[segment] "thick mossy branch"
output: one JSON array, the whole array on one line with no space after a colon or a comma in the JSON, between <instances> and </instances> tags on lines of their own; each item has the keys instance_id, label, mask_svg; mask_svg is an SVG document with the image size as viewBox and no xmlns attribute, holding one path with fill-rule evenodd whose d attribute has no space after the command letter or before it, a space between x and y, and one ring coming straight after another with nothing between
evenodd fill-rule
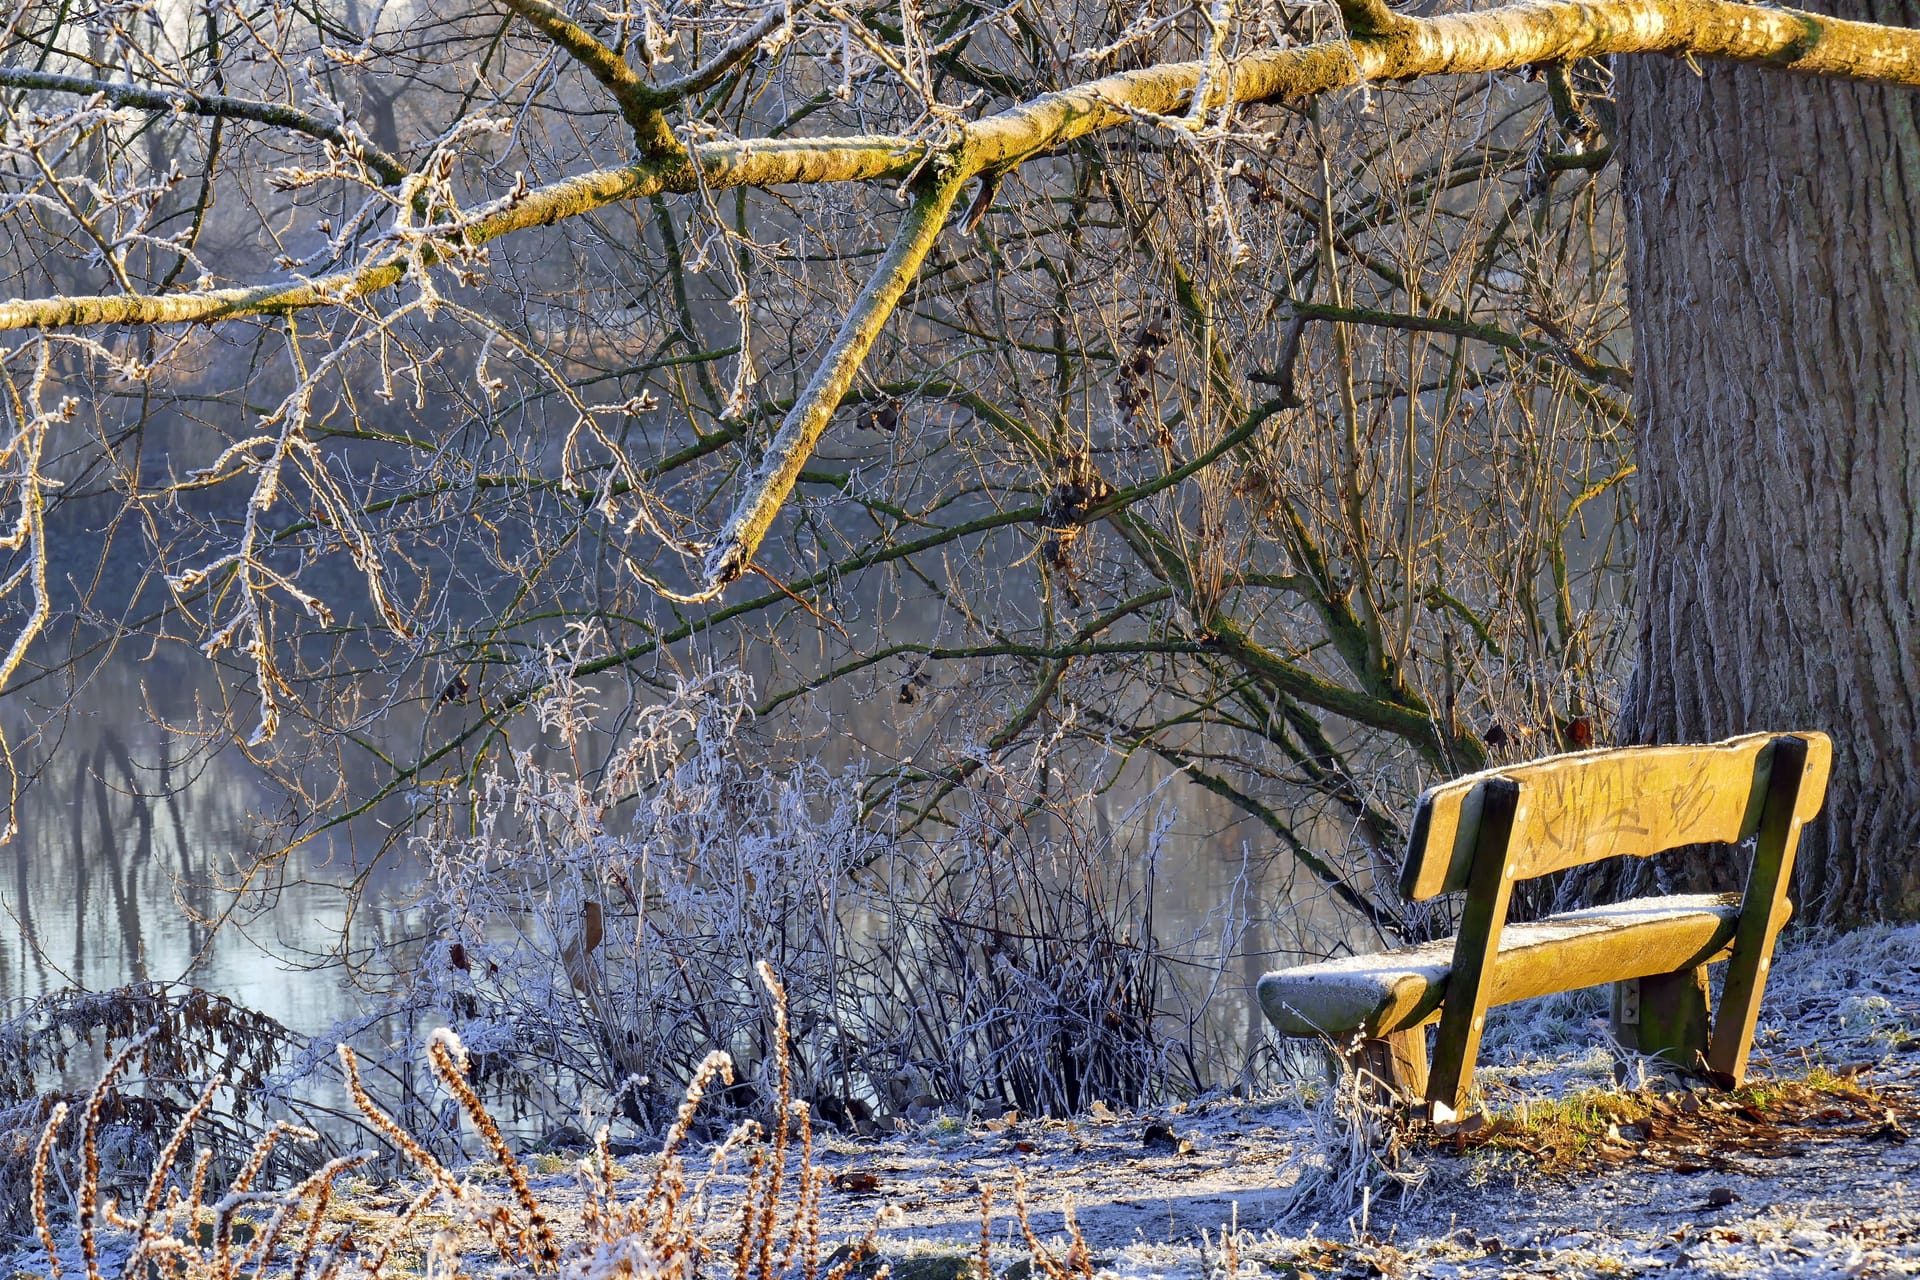
<instances>
[{"instance_id":1,"label":"thick mossy branch","mask_svg":"<svg viewBox=\"0 0 1920 1280\"><path fill-rule=\"evenodd\" d=\"M1230 74L1210 81L1220 101L1255 102L1304 97L1364 82L1525 69L1538 63L1630 53L1685 54L1765 65L1806 74L1920 87L1920 30L1847 21L1795 10L1761 8L1728 0L1527 0L1495 10L1427 19L1399 18L1391 34L1358 41L1338 40L1247 55L1232 62ZM1174 114L1183 111L1207 68L1198 62L1166 65L1119 74L1038 98L965 125L968 175L1008 168L1092 133L1136 123L1137 113ZM316 280L158 296L73 296L0 303L0 330L199 321L281 312L357 299L402 280L406 261L398 256ZM925 144L893 136L713 142L696 145L687 152L709 189L903 179L925 159ZM669 156L578 175L488 207L449 232L476 244L623 201L695 188L695 168L684 159Z\"/></svg>"},{"instance_id":2,"label":"thick mossy branch","mask_svg":"<svg viewBox=\"0 0 1920 1280\"><path fill-rule=\"evenodd\" d=\"M701 66L684 76L656 85L636 73L625 59L545 0L505 0L506 5L569 54L615 98L644 155L655 157L683 156L684 150L665 118L664 109L717 84L725 75L751 57L763 41L788 18L788 10L778 4Z\"/></svg>"},{"instance_id":3,"label":"thick mossy branch","mask_svg":"<svg viewBox=\"0 0 1920 1280\"><path fill-rule=\"evenodd\" d=\"M955 143L931 161L924 142L888 136L700 143L682 150L660 111L742 63L785 13L776 8L697 71L669 85L650 85L618 55L544 0L507 0L511 7L573 56L615 96L647 154L636 164L584 174L496 202L441 232L466 246L660 192L904 179L920 172L919 193L880 269L860 295L821 367L785 421L753 482L707 560L701 599L711 598L745 570L884 323L917 272L964 183L985 172L999 173L1095 132L1133 125L1143 116L1190 113L1195 92L1205 93L1205 107L1303 98L1362 83L1508 71L1584 58L1641 53L1688 55L1770 66L1805 74L1920 87L1920 31L1719 0L1527 0L1492 10L1419 19L1391 12L1383 0L1340 0L1348 34L1311 45L1253 53L1226 64L1173 63L1119 74L1046 95L968 123ZM350 302L401 282L415 259L431 264L440 257L429 247L392 251L352 270L313 280L168 295L68 296L0 303L0 330L206 321ZM30 85L8 71L0 84L76 92L119 92L128 103L261 119L366 151L364 144L299 113L258 105L44 76ZM1605 378L1612 370L1589 361L1583 373Z\"/></svg>"},{"instance_id":4,"label":"thick mossy branch","mask_svg":"<svg viewBox=\"0 0 1920 1280\"><path fill-rule=\"evenodd\" d=\"M311 279L168 295L86 295L0 302L0 331L199 322L287 312L354 301L401 283L410 268L409 255L395 252L353 269ZM709 187L722 188L865 181L906 178L924 155L924 146L898 137L877 135L855 138L711 143L696 149L694 157L706 170ZM483 206L463 221L445 227L444 234L473 247L521 231L659 193L691 191L696 182L684 158L666 158L592 171ZM442 257L430 244L417 252L430 265Z\"/></svg>"},{"instance_id":5,"label":"thick mossy branch","mask_svg":"<svg viewBox=\"0 0 1920 1280\"><path fill-rule=\"evenodd\" d=\"M1392 12L1384 0L1338 0L1338 8L1349 36L1355 38L1365 38L1388 34L1410 24L1413 20Z\"/></svg>"},{"instance_id":6,"label":"thick mossy branch","mask_svg":"<svg viewBox=\"0 0 1920 1280\"><path fill-rule=\"evenodd\" d=\"M658 90L632 69L625 59L545 0L505 0L507 7L537 29L569 55L614 97L645 156L676 155L682 150L665 119L662 109L677 99Z\"/></svg>"}]
</instances>

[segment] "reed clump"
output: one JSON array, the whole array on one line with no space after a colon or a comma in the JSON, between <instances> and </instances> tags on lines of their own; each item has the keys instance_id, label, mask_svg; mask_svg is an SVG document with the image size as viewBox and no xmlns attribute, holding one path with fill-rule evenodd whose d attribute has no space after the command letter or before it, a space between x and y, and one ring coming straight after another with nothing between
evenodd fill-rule
<instances>
[{"instance_id":1,"label":"reed clump","mask_svg":"<svg viewBox=\"0 0 1920 1280\"><path fill-rule=\"evenodd\" d=\"M374 1163L373 1150L330 1159L310 1175L278 1190L255 1186L277 1145L315 1141L313 1131L280 1121L259 1136L223 1195L209 1198L210 1151L195 1149L194 1133L222 1084L211 1080L160 1151L143 1193L128 1211L102 1189L96 1136L105 1101L152 1032L135 1038L116 1053L82 1108L53 1107L34 1147L31 1207L47 1275L102 1280L106 1271L141 1280L381 1280L426 1255L435 1274L459 1274L459 1257L468 1243L491 1251L511 1273L579 1280L689 1280L697 1274L743 1280L844 1280L873 1250L877 1224L827 1268L821 1261L820 1207L825 1175L815 1164L811 1109L792 1095L785 989L764 963L757 970L772 1002L778 1088L775 1122L741 1121L714 1150L692 1186L682 1149L703 1099L716 1080L731 1084L734 1066L726 1052L711 1052L692 1076L645 1193L623 1197L605 1126L574 1170L580 1196L544 1196L471 1083L466 1050L452 1031L438 1030L427 1041L426 1060L501 1167L507 1195L497 1197L454 1173L368 1094L352 1050L338 1049L348 1091L369 1128L413 1166L423 1185L418 1194L369 1230L367 1214L341 1213L334 1186L342 1176ZM64 1249L50 1209L56 1148L70 1117L80 1123L72 1241ZM745 1161L745 1188L723 1205L714 1196L716 1175L732 1160ZM425 1218L436 1207L446 1224L429 1233Z\"/></svg>"}]
</instances>

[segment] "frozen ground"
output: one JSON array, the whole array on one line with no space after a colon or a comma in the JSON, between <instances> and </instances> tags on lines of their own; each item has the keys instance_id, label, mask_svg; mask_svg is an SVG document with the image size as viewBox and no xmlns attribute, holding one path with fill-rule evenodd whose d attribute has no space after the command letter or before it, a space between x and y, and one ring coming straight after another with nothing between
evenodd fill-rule
<instances>
[{"instance_id":1,"label":"frozen ground","mask_svg":"<svg viewBox=\"0 0 1920 1280\"><path fill-rule=\"evenodd\" d=\"M1494 1125L1439 1138L1374 1131L1371 1142L1324 1097L1220 1098L1153 1114L1097 1113L1074 1122L999 1121L970 1127L945 1120L884 1139L821 1142L818 1161L834 1177L821 1206L827 1244L860 1237L879 1219L879 1245L897 1280L971 1280L981 1235L981 1189L993 1192L991 1264L1002 1280L1024 1280L1036 1269L1013 1209L1016 1178L1024 1178L1031 1227L1058 1263L1079 1262L1062 1213L1071 1204L1092 1268L1120 1280L1239 1280L1252 1277L1697 1275L1864 1276L1920 1275L1920 926L1857 932L1823 948L1788 953L1776 966L1753 1069L1762 1090L1745 1105L1656 1085L1625 1095L1611 1129L1606 1115L1577 1132L1540 1121L1571 1096L1606 1111L1611 1074L1594 998L1541 1002L1490 1030L1482 1077ZM563 1221L577 1217L580 1198L563 1160L534 1160L536 1191ZM355 1198L351 1211L375 1234L381 1205L401 1205L405 1189ZM639 1194L650 1172L645 1158L630 1160L622 1194ZM507 1194L498 1170L476 1167L465 1175L488 1193ZM45 1274L45 1257L26 1250L11 1259L13 1273ZM464 1250L470 1274L489 1274L484 1246ZM737 1203L738 1181L721 1186L716 1204Z\"/></svg>"},{"instance_id":2,"label":"frozen ground","mask_svg":"<svg viewBox=\"0 0 1920 1280\"><path fill-rule=\"evenodd\" d=\"M852 1236L888 1206L884 1248L903 1280L946 1280L961 1250L978 1249L981 1184L995 1187L994 1266L1003 1271L1029 1255L1007 1206L1016 1169L1027 1177L1033 1230L1066 1257L1061 1208L1068 1197L1097 1264L1127 1279L1218 1277L1227 1267L1220 1234L1237 1221L1238 1270L1306 1276L1701 1275L1920 1275L1920 927L1859 932L1823 948L1789 953L1776 966L1755 1058L1755 1079L1805 1077L1815 1067L1855 1082L1866 1092L1806 1090L1748 1113L1655 1090L1656 1114L1578 1156L1527 1154L1525 1125L1504 1145L1441 1142L1389 1153L1392 1172L1369 1166L1357 1137L1322 1101L1221 1099L1171 1113L958 1129L937 1124L896 1140L836 1146L824 1159L840 1174L872 1173L873 1192L827 1195L830 1233ZM1490 1035L1486 1089L1497 1113L1518 1119L1535 1104L1611 1083L1611 1058L1596 1047L1568 1048L1598 1035L1599 1001L1536 1004Z\"/></svg>"}]
</instances>

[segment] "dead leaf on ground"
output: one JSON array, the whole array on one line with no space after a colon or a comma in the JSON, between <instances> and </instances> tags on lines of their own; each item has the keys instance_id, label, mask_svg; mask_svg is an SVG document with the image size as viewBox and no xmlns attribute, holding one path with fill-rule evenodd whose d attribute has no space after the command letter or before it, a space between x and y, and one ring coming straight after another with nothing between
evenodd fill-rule
<instances>
[{"instance_id":1,"label":"dead leaf on ground","mask_svg":"<svg viewBox=\"0 0 1920 1280\"><path fill-rule=\"evenodd\" d=\"M1415 1140L1461 1155L1483 1149L1529 1158L1547 1171L1563 1173L1619 1166L1633 1159L1681 1174L1736 1167L1730 1158L1769 1160L1804 1155L1817 1145L1867 1141L1905 1143L1920 1109L1912 1090L1898 1086L1818 1085L1789 1079L1764 1081L1729 1095L1653 1092L1579 1100L1595 1120L1569 1124L1562 1108L1465 1117L1461 1122L1413 1128ZM1632 1119L1627 1103L1635 1103L1643 1114Z\"/></svg>"},{"instance_id":2,"label":"dead leaf on ground","mask_svg":"<svg viewBox=\"0 0 1920 1280\"><path fill-rule=\"evenodd\" d=\"M1900 1122L1894 1110L1890 1108L1885 1113L1884 1121L1866 1132L1863 1137L1871 1141L1884 1141L1903 1144L1912 1136Z\"/></svg>"},{"instance_id":3,"label":"dead leaf on ground","mask_svg":"<svg viewBox=\"0 0 1920 1280\"><path fill-rule=\"evenodd\" d=\"M1152 1121L1146 1125L1142 1138L1142 1145L1150 1149L1175 1154L1185 1154L1194 1150L1191 1140L1181 1138L1169 1124L1161 1121Z\"/></svg>"}]
</instances>

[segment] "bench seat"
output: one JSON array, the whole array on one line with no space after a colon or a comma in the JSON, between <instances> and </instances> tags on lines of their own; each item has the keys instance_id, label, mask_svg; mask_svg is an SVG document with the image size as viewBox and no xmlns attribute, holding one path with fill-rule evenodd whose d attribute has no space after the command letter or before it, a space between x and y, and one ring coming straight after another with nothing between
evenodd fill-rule
<instances>
[{"instance_id":1,"label":"bench seat","mask_svg":"<svg viewBox=\"0 0 1920 1280\"><path fill-rule=\"evenodd\" d=\"M1501 934L1491 979L1491 1004L1497 1005L1611 981L1668 974L1723 959L1730 950L1740 912L1740 894L1648 897L1556 915L1531 923L1507 925ZM1440 1016L1454 962L1454 937L1380 953L1345 957L1269 973L1257 983L1258 1000L1269 1019L1289 1036L1381 1037L1433 1021Z\"/></svg>"}]
</instances>

